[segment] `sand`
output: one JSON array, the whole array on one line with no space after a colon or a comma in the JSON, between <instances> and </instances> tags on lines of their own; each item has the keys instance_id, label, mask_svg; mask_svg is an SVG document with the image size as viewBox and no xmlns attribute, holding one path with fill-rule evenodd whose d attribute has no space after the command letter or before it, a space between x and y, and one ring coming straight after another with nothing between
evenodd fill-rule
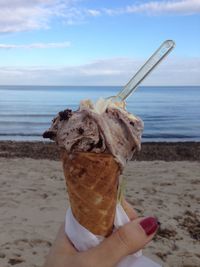
<instances>
[{"instance_id":1,"label":"sand","mask_svg":"<svg viewBox=\"0 0 200 267\"><path fill-rule=\"evenodd\" d=\"M134 159L141 161L163 160L166 161L200 161L200 142L145 142L147 143L142 143L142 147L140 152L139 152L134 155ZM20 157L25 157L37 159L41 159L60 160L60 155L59 150L54 142L26 142L4 141L0 141L0 157L13 158Z\"/></svg>"},{"instance_id":2,"label":"sand","mask_svg":"<svg viewBox=\"0 0 200 267\"><path fill-rule=\"evenodd\" d=\"M60 225L63 221L68 204L62 167L60 161L46 160L39 160L27 158L0 158L0 267L6 267L15 265L21 267L38 267L42 265ZM161 228L156 237L144 250L144 254L167 267L200 267L200 216L199 212L200 196L200 166L199 162L180 161L173 162L157 161L137 161L129 163L125 171L124 176L126 183L126 195L128 200L136 209L141 216L152 215L157 216L161 224Z\"/></svg>"}]
</instances>

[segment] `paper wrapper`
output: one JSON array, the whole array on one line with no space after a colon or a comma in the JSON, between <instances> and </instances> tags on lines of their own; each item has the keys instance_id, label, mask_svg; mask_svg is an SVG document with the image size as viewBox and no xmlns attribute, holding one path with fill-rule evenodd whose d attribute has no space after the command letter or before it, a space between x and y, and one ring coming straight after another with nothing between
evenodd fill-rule
<instances>
[{"instance_id":1,"label":"paper wrapper","mask_svg":"<svg viewBox=\"0 0 200 267\"><path fill-rule=\"evenodd\" d=\"M95 235L89 231L84 227L78 223L78 222L74 217L72 213L71 208L70 207L67 211L66 215L65 224L65 231L67 235L78 251L85 251L100 244L104 239L104 237L96 235ZM160 267L162 266L154 262L148 258L142 255L142 251L140 251L136 253L128 256L123 259L118 263L116 267ZM116 229L125 224L129 222L129 219L121 205L118 203L116 207L116 212L115 216L114 225L115 229Z\"/></svg>"}]
</instances>

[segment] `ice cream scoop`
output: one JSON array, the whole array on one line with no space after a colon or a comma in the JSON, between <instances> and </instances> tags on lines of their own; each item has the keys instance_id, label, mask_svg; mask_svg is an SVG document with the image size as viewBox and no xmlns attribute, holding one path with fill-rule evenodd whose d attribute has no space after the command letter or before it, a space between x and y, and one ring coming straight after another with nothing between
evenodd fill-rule
<instances>
[{"instance_id":1,"label":"ice cream scoop","mask_svg":"<svg viewBox=\"0 0 200 267\"><path fill-rule=\"evenodd\" d=\"M58 113L56 117L53 119L51 127L43 134L43 138L49 138L55 141L59 147L64 148L69 153L80 152L84 152L107 153L112 154L121 167L121 171L123 169L127 161L131 159L135 151L140 149L142 131L143 129L143 123L141 119L131 114L124 108L120 107L117 103L113 103L111 100L100 99L94 104L89 100L81 101L79 109L74 111L67 109Z\"/></svg>"}]
</instances>

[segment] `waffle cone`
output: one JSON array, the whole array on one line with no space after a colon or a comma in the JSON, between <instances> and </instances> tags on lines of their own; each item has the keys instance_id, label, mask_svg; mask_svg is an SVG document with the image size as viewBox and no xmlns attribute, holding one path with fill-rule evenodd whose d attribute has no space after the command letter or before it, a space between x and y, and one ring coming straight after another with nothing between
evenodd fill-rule
<instances>
[{"instance_id":1,"label":"waffle cone","mask_svg":"<svg viewBox=\"0 0 200 267\"><path fill-rule=\"evenodd\" d=\"M77 221L95 235L107 236L112 233L116 207L119 179L120 170L119 166L111 154L106 154L83 152L76 153L69 155L65 150L62 153L63 168L72 212Z\"/></svg>"}]
</instances>

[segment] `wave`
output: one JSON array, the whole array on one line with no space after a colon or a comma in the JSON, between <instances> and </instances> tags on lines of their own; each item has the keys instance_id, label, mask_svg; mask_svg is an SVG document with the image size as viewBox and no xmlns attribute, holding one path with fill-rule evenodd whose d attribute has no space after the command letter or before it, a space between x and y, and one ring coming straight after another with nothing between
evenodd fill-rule
<instances>
[{"instance_id":1,"label":"wave","mask_svg":"<svg viewBox=\"0 0 200 267\"><path fill-rule=\"evenodd\" d=\"M0 136L15 136L30 137L35 137L33 136L37 137L35 136L39 137L42 137L42 133L0 133Z\"/></svg>"},{"instance_id":2,"label":"wave","mask_svg":"<svg viewBox=\"0 0 200 267\"><path fill-rule=\"evenodd\" d=\"M50 118L55 117L55 113L49 114L20 114L8 113L6 114L0 113L0 116L3 117L13 117L11 118L15 117L13 118L18 117L26 117L24 118L29 117L38 117L36 118L41 117L46 117Z\"/></svg>"},{"instance_id":3,"label":"wave","mask_svg":"<svg viewBox=\"0 0 200 267\"><path fill-rule=\"evenodd\" d=\"M50 126L50 122L37 122L21 121L0 121L0 128L1 130L1 126L7 126L5 127L14 126L20 127L22 126L26 127L27 126L34 126L32 127L38 126L42 126L46 127Z\"/></svg>"},{"instance_id":4,"label":"wave","mask_svg":"<svg viewBox=\"0 0 200 267\"><path fill-rule=\"evenodd\" d=\"M193 135L177 134L170 134L160 133L158 134L143 134L142 138L149 139L154 139L158 138L159 140L159 138L166 139L197 139L195 138L200 139L200 136Z\"/></svg>"}]
</instances>

